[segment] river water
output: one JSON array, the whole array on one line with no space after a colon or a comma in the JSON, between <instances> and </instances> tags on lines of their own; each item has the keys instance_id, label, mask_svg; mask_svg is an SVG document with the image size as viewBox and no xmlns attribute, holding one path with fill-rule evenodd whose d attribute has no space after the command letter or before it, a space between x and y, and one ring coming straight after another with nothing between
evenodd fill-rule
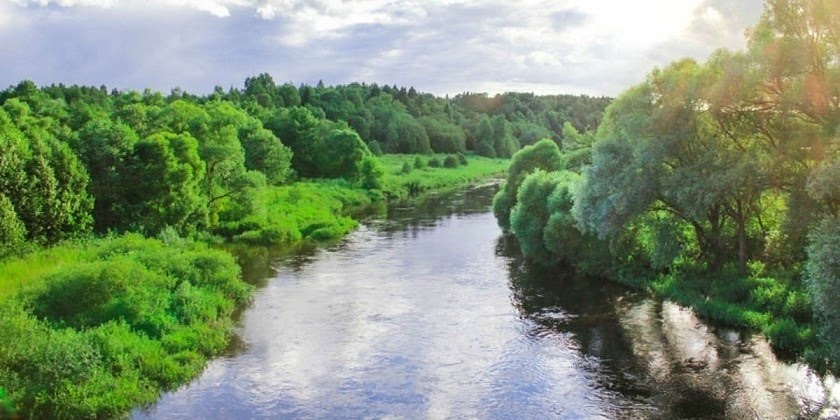
<instances>
[{"instance_id":1,"label":"river water","mask_svg":"<svg viewBox=\"0 0 840 420\"><path fill-rule=\"evenodd\" d=\"M490 185L432 198L405 208L391 208L387 217L371 217L360 229L335 246L280 255L254 251L245 264L246 277L260 286L252 306L242 313L235 346L226 355L211 362L198 380L164 396L156 405L131 413L136 418L497 418L803 418L840 416L840 388L832 378L821 378L802 365L778 362L766 341L753 334L708 325L686 309L669 302L661 302L603 280L575 275L571 270L531 268L518 257L515 244L501 235L489 207L497 186Z\"/></svg>"}]
</instances>

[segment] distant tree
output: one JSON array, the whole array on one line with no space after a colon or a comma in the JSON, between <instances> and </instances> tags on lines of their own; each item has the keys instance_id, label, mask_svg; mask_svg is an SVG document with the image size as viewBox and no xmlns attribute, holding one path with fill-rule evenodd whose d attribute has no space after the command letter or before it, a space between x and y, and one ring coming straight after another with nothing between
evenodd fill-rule
<instances>
[{"instance_id":1,"label":"distant tree","mask_svg":"<svg viewBox=\"0 0 840 420\"><path fill-rule=\"evenodd\" d=\"M262 128L258 121L254 120L240 129L239 134L245 154L245 169L262 172L270 184L275 185L281 184L288 180L291 172L292 150L287 147L269 130Z\"/></svg>"},{"instance_id":2,"label":"distant tree","mask_svg":"<svg viewBox=\"0 0 840 420\"><path fill-rule=\"evenodd\" d=\"M460 161L459 161L457 156L455 155L447 155L443 162L443 166L447 168L455 168L459 166L460 165Z\"/></svg>"},{"instance_id":3,"label":"distant tree","mask_svg":"<svg viewBox=\"0 0 840 420\"><path fill-rule=\"evenodd\" d=\"M371 156L369 149L357 134L350 129L332 130L319 144L316 152L317 172L318 176L326 178L335 178L358 179L362 174L362 165L366 157ZM368 170L376 169L371 163L379 160L368 160Z\"/></svg>"}]
</instances>

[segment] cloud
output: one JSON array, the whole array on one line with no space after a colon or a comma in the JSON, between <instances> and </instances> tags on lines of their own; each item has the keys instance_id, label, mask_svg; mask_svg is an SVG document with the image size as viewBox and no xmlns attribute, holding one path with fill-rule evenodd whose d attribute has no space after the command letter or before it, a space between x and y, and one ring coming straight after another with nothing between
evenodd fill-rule
<instances>
[{"instance_id":1,"label":"cloud","mask_svg":"<svg viewBox=\"0 0 840 420\"><path fill-rule=\"evenodd\" d=\"M240 86L245 77L267 71L280 81L313 83L322 78L328 84L358 81L408 85L439 94L488 89L498 91L522 89L548 93L614 94L641 80L650 69L686 55L702 59L718 47L743 47L743 31L759 19L761 0L730 2L723 0L641 0L626 3L607 0L508 1L491 0L185 0L0 0L0 53L5 58L0 70L0 83L13 84L26 77L41 83L79 83L140 89L150 87L165 91L175 86L202 93L210 91L214 85Z\"/></svg>"}]
</instances>

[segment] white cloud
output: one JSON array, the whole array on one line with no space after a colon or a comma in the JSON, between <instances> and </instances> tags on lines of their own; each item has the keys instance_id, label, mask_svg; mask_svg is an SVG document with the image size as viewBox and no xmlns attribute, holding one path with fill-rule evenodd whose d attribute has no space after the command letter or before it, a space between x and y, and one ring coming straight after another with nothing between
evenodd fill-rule
<instances>
[{"instance_id":1,"label":"white cloud","mask_svg":"<svg viewBox=\"0 0 840 420\"><path fill-rule=\"evenodd\" d=\"M44 82L80 82L138 88L150 86L166 90L175 85L191 90L208 91L215 85L239 85L246 76L269 70L281 81L341 83L355 81L413 85L420 89L440 93L486 90L499 91L521 89L544 93L565 91L612 95L641 80L650 69L686 55L703 60L714 48L743 46L743 29L756 23L762 0L639 0L631 3L608 0L505 1L497 0L0 0L0 52L5 64L0 69L0 83L14 83L25 77ZM23 50L13 45L32 46ZM92 58L80 60L81 53Z\"/></svg>"}]
</instances>

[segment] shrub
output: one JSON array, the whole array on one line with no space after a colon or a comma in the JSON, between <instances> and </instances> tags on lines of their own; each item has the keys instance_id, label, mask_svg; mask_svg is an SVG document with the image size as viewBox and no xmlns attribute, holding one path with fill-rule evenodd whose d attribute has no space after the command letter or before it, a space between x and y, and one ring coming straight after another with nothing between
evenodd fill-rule
<instances>
[{"instance_id":1,"label":"shrub","mask_svg":"<svg viewBox=\"0 0 840 420\"><path fill-rule=\"evenodd\" d=\"M59 269L49 270L34 269L35 275L19 299L0 299L0 386L9 392L0 396L0 415L13 404L24 416L38 418L108 418L121 416L134 406L153 402L161 391L188 381L200 372L206 359L223 351L233 328L232 315L235 307L248 299L252 288L239 280L239 268L231 255L185 240L171 240L167 243L133 234L62 246L29 255L24 260L36 264L44 259L39 255L73 254ZM17 263L0 264L0 274Z\"/></svg>"},{"instance_id":2,"label":"shrub","mask_svg":"<svg viewBox=\"0 0 840 420\"><path fill-rule=\"evenodd\" d=\"M462 153L458 153L457 156L458 159L460 164L465 166L469 164L467 157Z\"/></svg>"},{"instance_id":3,"label":"shrub","mask_svg":"<svg viewBox=\"0 0 840 420\"><path fill-rule=\"evenodd\" d=\"M517 192L520 185L529 174L538 169L550 172L560 170L562 166L562 160L559 149L552 140L543 140L533 145L524 147L514 155L508 171L505 184L494 200L494 213L500 226L506 231L510 229L510 211L516 203Z\"/></svg>"},{"instance_id":4,"label":"shrub","mask_svg":"<svg viewBox=\"0 0 840 420\"><path fill-rule=\"evenodd\" d=\"M459 166L460 164L459 160L458 160L457 156L453 155L447 155L443 162L443 166L447 168L455 168Z\"/></svg>"},{"instance_id":5,"label":"shrub","mask_svg":"<svg viewBox=\"0 0 840 420\"><path fill-rule=\"evenodd\" d=\"M428 166L432 168L438 168L442 166L442 163L438 156L434 156L430 158L428 162Z\"/></svg>"},{"instance_id":6,"label":"shrub","mask_svg":"<svg viewBox=\"0 0 840 420\"><path fill-rule=\"evenodd\" d=\"M412 165L408 162L405 162L402 167L401 171L399 172L402 174L409 174L414 169Z\"/></svg>"}]
</instances>

